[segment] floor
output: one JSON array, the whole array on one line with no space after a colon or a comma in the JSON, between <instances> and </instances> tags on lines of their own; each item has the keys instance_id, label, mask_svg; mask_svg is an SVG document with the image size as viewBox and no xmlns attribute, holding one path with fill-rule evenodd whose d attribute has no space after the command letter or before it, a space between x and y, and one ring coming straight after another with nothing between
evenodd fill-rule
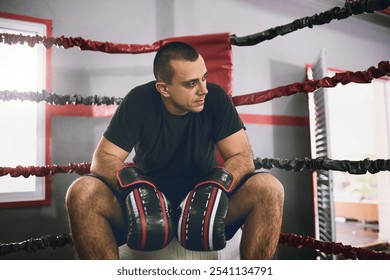
<instances>
[{"instance_id":1,"label":"floor","mask_svg":"<svg viewBox=\"0 0 390 280\"><path fill-rule=\"evenodd\" d=\"M336 241L344 244L345 245L350 245L356 247L378 242L378 224L372 223L364 223L360 221L338 219L335 224L336 228Z\"/></svg>"},{"instance_id":2,"label":"floor","mask_svg":"<svg viewBox=\"0 0 390 280\"><path fill-rule=\"evenodd\" d=\"M382 241L378 239L378 223L364 223L360 221L340 219L342 220L336 219L336 241L344 244L342 245L350 245L353 247L362 247L371 250L380 251L385 252L390 254L390 247L389 243Z\"/></svg>"}]
</instances>

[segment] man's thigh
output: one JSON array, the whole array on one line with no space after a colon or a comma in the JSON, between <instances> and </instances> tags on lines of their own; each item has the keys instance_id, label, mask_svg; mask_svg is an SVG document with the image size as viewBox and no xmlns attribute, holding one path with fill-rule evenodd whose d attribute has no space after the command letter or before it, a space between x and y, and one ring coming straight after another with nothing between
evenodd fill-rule
<instances>
[{"instance_id":1,"label":"man's thigh","mask_svg":"<svg viewBox=\"0 0 390 280\"><path fill-rule=\"evenodd\" d=\"M269 193L272 192L275 184L279 184L279 181L272 175L268 173L264 172L256 172L247 175L237 186L229 196L229 207L227 215L226 224L229 228L237 229L244 224L246 218L249 214L252 208L257 205L264 203L263 198L268 196Z\"/></svg>"},{"instance_id":2,"label":"man's thigh","mask_svg":"<svg viewBox=\"0 0 390 280\"><path fill-rule=\"evenodd\" d=\"M118 243L120 246L126 242L127 222L125 218L127 214L126 213L126 208L125 204L126 196L122 194L120 194L117 190L101 177L92 174L88 174L83 177L91 177L99 180L101 185L107 188L111 193L114 198L108 206L112 209L112 213L105 215L110 224L111 228ZM114 207L116 210L118 206L121 208L116 211L115 212Z\"/></svg>"},{"instance_id":3,"label":"man's thigh","mask_svg":"<svg viewBox=\"0 0 390 280\"><path fill-rule=\"evenodd\" d=\"M245 176L235 188L229 195L229 205L226 222L226 236L227 240L233 237L237 230L244 224L246 216L249 211L246 209L248 205L244 205L249 195L250 195L246 189L248 189L251 183L253 177L257 176L264 173L260 172L254 172L256 173L251 173Z\"/></svg>"}]
</instances>

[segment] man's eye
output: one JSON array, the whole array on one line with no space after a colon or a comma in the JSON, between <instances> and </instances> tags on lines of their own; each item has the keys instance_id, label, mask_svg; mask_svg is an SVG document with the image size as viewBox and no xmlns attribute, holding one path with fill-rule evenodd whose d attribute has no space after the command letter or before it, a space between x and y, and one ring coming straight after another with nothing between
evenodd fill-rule
<instances>
[{"instance_id":1,"label":"man's eye","mask_svg":"<svg viewBox=\"0 0 390 280\"><path fill-rule=\"evenodd\" d=\"M194 87L197 83L197 81L192 81L188 83L189 88L190 87Z\"/></svg>"}]
</instances>

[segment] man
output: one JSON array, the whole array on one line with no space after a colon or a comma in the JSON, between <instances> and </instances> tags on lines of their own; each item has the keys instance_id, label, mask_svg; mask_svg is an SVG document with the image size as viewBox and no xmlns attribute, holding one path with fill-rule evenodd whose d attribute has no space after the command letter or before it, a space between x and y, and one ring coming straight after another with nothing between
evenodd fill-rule
<instances>
[{"instance_id":1,"label":"man","mask_svg":"<svg viewBox=\"0 0 390 280\"><path fill-rule=\"evenodd\" d=\"M125 243L139 250L152 250L164 248L173 237L172 232L176 232L176 237L185 248L192 250L219 250L232 235L243 225L240 253L242 259L272 259L277 247L281 226L284 196L283 187L277 179L266 173L254 173L253 155L245 133L245 128L230 99L220 86L206 82L207 68L201 55L189 45L179 42L165 44L157 53L154 62L155 81L137 87L128 94L118 108L94 153L91 168L92 174L77 179L68 190L66 201L71 231L76 249L81 259L119 259L118 246ZM125 161L133 148L135 148L134 166L126 166ZM223 158L223 166L217 167L216 147ZM214 194L218 194L213 201L215 209L206 210Z\"/></svg>"}]
</instances>

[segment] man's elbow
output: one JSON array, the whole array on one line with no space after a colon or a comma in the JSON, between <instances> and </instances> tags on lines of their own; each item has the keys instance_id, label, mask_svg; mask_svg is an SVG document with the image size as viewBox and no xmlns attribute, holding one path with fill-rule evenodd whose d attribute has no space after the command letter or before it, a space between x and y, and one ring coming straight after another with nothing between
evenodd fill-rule
<instances>
[{"instance_id":1,"label":"man's elbow","mask_svg":"<svg viewBox=\"0 0 390 280\"><path fill-rule=\"evenodd\" d=\"M92 174L99 175L102 173L101 167L105 165L102 165L102 162L104 162L102 155L100 155L94 154L92 158L90 169L90 171Z\"/></svg>"},{"instance_id":2,"label":"man's elbow","mask_svg":"<svg viewBox=\"0 0 390 280\"><path fill-rule=\"evenodd\" d=\"M98 163L97 165L96 160L92 160L90 168L90 173L94 174L98 174Z\"/></svg>"},{"instance_id":3,"label":"man's elbow","mask_svg":"<svg viewBox=\"0 0 390 280\"><path fill-rule=\"evenodd\" d=\"M248 173L253 173L255 170L255 166L253 158L253 156L251 155L247 157L247 163L248 169Z\"/></svg>"},{"instance_id":4,"label":"man's elbow","mask_svg":"<svg viewBox=\"0 0 390 280\"><path fill-rule=\"evenodd\" d=\"M247 173L253 173L255 170L255 166L253 158L253 155L250 153L243 153L240 155L241 161L241 165L245 167L246 174Z\"/></svg>"}]
</instances>

